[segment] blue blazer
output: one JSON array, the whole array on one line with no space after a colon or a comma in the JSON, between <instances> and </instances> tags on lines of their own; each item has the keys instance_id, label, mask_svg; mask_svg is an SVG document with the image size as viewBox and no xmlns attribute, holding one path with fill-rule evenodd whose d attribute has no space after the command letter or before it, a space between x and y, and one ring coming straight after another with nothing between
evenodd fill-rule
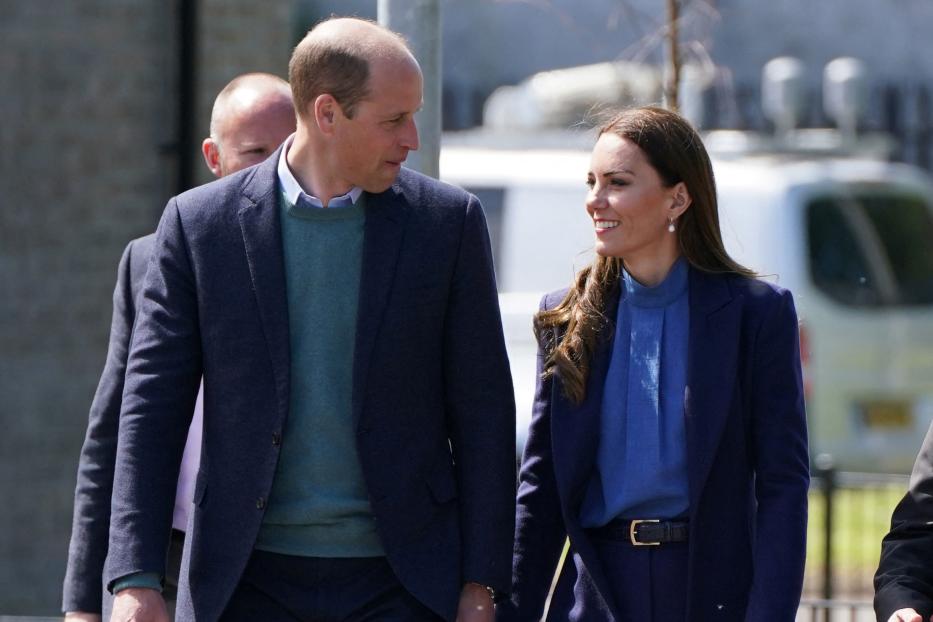
<instances>
[{"instance_id":1,"label":"blue blazer","mask_svg":"<svg viewBox=\"0 0 933 622\"><path fill-rule=\"evenodd\" d=\"M795 617L803 580L809 476L807 439L801 375L797 318L790 293L763 282L732 275L713 275L691 268L689 278L690 327L685 405L690 510L688 585L669 587L686 590L688 622L733 620L792 621ZM570 539L570 550L553 597L548 620L559 620L571 608L575 593L594 606L585 620L622 622L593 545L579 521L580 508L597 456L603 387L611 353L611 338L603 339L592 360L585 400L578 406L564 397L559 376L539 383L520 478L517 513L512 599L498 607L499 620L538 621L566 536ZM563 298L567 290L544 296L542 308L554 308ZM616 318L617 297L604 315ZM539 347L539 377L545 360Z\"/></svg>"},{"instance_id":2,"label":"blue blazer","mask_svg":"<svg viewBox=\"0 0 933 622\"><path fill-rule=\"evenodd\" d=\"M109 612L109 597L101 585L107 548L119 418L129 347L139 299L155 235L151 234L129 242L121 257L113 300L113 310L107 358L89 413L88 427L79 460L71 539L63 588L62 611Z\"/></svg>"},{"instance_id":3,"label":"blue blazer","mask_svg":"<svg viewBox=\"0 0 933 622\"><path fill-rule=\"evenodd\" d=\"M508 590L514 519L514 402L485 221L478 199L463 191L403 168L393 187L367 199L353 375L352 410L359 458L381 540L392 568L408 592L446 619L454 620L462 582L472 581ZM176 614L178 620L215 620L221 615L251 554L272 485L289 403L289 329L276 169L279 151L261 164L187 192L169 201L161 220L134 331L121 413L107 571L107 582L137 571L163 571L180 460L201 374L204 379L204 428L201 464L195 487L193 516L185 546Z\"/></svg>"}]
</instances>

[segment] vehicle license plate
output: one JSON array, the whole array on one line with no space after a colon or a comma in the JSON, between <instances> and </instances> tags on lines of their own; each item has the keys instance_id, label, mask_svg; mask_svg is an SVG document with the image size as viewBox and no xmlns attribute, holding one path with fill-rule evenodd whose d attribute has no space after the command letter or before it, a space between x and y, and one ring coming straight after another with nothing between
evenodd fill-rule
<instances>
[{"instance_id":1,"label":"vehicle license plate","mask_svg":"<svg viewBox=\"0 0 933 622\"><path fill-rule=\"evenodd\" d=\"M912 407L909 401L896 399L880 399L876 400L864 400L859 402L856 407L859 419L866 427L876 429L907 429L913 425Z\"/></svg>"}]
</instances>

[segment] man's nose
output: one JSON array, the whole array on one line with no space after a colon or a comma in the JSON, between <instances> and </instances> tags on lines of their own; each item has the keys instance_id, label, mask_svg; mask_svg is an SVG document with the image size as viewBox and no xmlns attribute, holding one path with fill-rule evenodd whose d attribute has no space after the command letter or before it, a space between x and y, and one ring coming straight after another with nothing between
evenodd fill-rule
<instances>
[{"instance_id":1,"label":"man's nose","mask_svg":"<svg viewBox=\"0 0 933 622\"><path fill-rule=\"evenodd\" d=\"M417 150L420 146L418 132L416 124L413 118L408 120L408 121L403 129L400 139L401 146L411 151Z\"/></svg>"}]
</instances>

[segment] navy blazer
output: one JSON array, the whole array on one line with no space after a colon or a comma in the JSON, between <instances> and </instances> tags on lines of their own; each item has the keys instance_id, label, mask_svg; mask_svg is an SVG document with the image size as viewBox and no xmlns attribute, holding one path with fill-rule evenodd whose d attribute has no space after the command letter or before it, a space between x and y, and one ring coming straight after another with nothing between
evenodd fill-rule
<instances>
[{"instance_id":1,"label":"navy blazer","mask_svg":"<svg viewBox=\"0 0 933 622\"><path fill-rule=\"evenodd\" d=\"M71 539L63 588L63 611L103 612L102 600L109 596L103 588L102 579L107 548L119 418L128 354L137 305L155 235L151 234L129 242L121 257L113 300L113 310L107 358L89 413L88 427L79 460Z\"/></svg>"},{"instance_id":2,"label":"navy blazer","mask_svg":"<svg viewBox=\"0 0 933 622\"><path fill-rule=\"evenodd\" d=\"M403 168L392 188L367 198L353 374L352 409L359 458L381 541L395 573L408 592L446 619L454 620L462 582L472 581L508 590L514 519L514 403L485 220L478 200L464 191ZM289 329L275 152L266 162L172 198L163 213L134 332L121 414L107 573L108 582L137 571L163 572L179 464L200 378L204 377L204 426L201 464L195 485L194 508L182 564L177 609L177 620L215 620L221 615L250 557L271 488L289 405Z\"/></svg>"},{"instance_id":3,"label":"navy blazer","mask_svg":"<svg viewBox=\"0 0 933 622\"><path fill-rule=\"evenodd\" d=\"M804 568L809 470L797 320L791 293L763 282L732 275L714 275L691 268L689 278L690 325L685 409L690 509L688 584L670 589L686 589L688 622L735 620L794 621L802 586ZM599 440L602 393L612 348L611 337L602 339L592 361L585 400L577 406L564 396L559 376L540 382L544 356L539 347L539 379L520 479L517 510L512 599L498 607L499 620L538 621L566 536L571 547L552 600L549 619L556 620L571 607L574 588L598 609L585 619L597 621L621 620L594 547L579 521L580 507L593 471ZM542 308L554 308L563 298L567 290L544 296ZM617 296L604 315L614 323Z\"/></svg>"}]
</instances>

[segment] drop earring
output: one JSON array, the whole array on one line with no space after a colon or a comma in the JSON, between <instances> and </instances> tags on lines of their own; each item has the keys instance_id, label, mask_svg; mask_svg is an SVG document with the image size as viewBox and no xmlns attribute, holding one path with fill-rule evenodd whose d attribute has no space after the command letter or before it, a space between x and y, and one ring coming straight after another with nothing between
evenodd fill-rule
<instances>
[{"instance_id":1,"label":"drop earring","mask_svg":"<svg viewBox=\"0 0 933 622\"><path fill-rule=\"evenodd\" d=\"M669 224L667 228L668 232L673 233L677 230L676 229L673 218L669 218Z\"/></svg>"}]
</instances>

